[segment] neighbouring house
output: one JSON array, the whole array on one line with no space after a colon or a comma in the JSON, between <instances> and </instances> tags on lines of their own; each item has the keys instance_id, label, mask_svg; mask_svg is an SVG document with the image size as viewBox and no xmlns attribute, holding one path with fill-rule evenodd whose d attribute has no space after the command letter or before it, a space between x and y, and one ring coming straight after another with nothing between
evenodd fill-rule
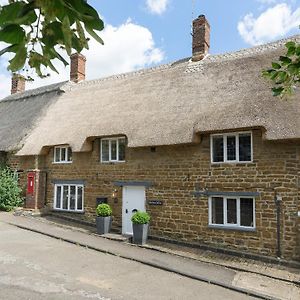
<instances>
[{"instance_id":1,"label":"neighbouring house","mask_svg":"<svg viewBox=\"0 0 300 300\"><path fill-rule=\"evenodd\" d=\"M300 183L300 104L298 91L288 102L273 97L268 83L261 76L261 71L284 52L284 40L236 52L219 55L208 55L210 26L204 16L200 16L193 22L193 57L153 68L85 82L85 57L75 53L71 58L71 81L28 91L20 91L0 101L0 149L7 157L7 162L23 175L22 183L26 186L26 207L34 209L46 207L52 212L80 220L94 221L96 204L106 202L112 206L114 215L113 226L124 234L132 234L130 218L135 209L148 211L151 215L151 237L158 238L270 256L279 256L291 260L300 260L300 203L299 199ZM290 38L299 41L300 35Z\"/></svg>"}]
</instances>

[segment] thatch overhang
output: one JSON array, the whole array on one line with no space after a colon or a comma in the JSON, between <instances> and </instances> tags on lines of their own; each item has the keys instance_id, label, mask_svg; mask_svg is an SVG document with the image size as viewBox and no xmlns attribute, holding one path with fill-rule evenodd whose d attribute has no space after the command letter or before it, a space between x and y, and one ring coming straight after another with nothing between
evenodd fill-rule
<instances>
[{"instance_id":1,"label":"thatch overhang","mask_svg":"<svg viewBox=\"0 0 300 300\"><path fill-rule=\"evenodd\" d=\"M18 155L34 155L42 153L44 147L69 143L75 152L90 151L93 137L124 135L128 137L128 147L134 147L185 144L193 143L201 133L250 128L263 128L265 139L274 140L300 139L300 103L299 91L287 101L272 97L271 84L261 77L261 69L270 67L272 61L286 52L284 45L287 39L276 42L228 54L208 56L200 62L193 62L188 59L154 68L71 85L48 109L26 140L23 148L19 151ZM300 35L290 38L299 41Z\"/></svg>"}]
</instances>

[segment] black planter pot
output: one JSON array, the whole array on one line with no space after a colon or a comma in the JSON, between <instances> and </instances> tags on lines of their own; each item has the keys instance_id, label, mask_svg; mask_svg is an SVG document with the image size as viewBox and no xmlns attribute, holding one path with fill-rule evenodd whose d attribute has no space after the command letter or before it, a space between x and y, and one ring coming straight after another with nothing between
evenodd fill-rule
<instances>
[{"instance_id":1,"label":"black planter pot","mask_svg":"<svg viewBox=\"0 0 300 300\"><path fill-rule=\"evenodd\" d=\"M111 216L105 217L98 216L97 218L96 216L96 221L97 233L100 235L105 234L110 232L112 222L112 218Z\"/></svg>"},{"instance_id":2,"label":"black planter pot","mask_svg":"<svg viewBox=\"0 0 300 300\"><path fill-rule=\"evenodd\" d=\"M136 244L142 245L146 244L148 235L149 224L132 224L133 226L133 243Z\"/></svg>"}]
</instances>

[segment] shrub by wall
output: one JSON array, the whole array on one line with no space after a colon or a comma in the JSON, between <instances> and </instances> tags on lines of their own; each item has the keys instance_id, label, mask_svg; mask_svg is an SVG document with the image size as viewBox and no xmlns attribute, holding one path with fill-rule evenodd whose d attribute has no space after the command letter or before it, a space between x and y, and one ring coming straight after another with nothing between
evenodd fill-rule
<instances>
[{"instance_id":1,"label":"shrub by wall","mask_svg":"<svg viewBox=\"0 0 300 300\"><path fill-rule=\"evenodd\" d=\"M23 205L23 199L21 196L21 188L19 188L16 174L8 168L6 167L0 169L0 210L9 211L16 207Z\"/></svg>"}]
</instances>

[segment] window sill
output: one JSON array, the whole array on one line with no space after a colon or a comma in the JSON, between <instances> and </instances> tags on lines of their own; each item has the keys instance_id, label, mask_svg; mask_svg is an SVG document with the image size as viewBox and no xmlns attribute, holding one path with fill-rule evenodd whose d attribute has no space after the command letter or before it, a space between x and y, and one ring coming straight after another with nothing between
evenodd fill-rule
<instances>
[{"instance_id":1,"label":"window sill","mask_svg":"<svg viewBox=\"0 0 300 300\"><path fill-rule=\"evenodd\" d=\"M71 164L74 162L72 161L67 161L63 162L52 162L52 164Z\"/></svg>"},{"instance_id":2,"label":"window sill","mask_svg":"<svg viewBox=\"0 0 300 300\"><path fill-rule=\"evenodd\" d=\"M241 227L233 226L217 225L208 225L208 228L213 229L229 230L238 231L255 232L256 232L256 228L255 227L251 228L253 227Z\"/></svg>"},{"instance_id":3,"label":"window sill","mask_svg":"<svg viewBox=\"0 0 300 300\"><path fill-rule=\"evenodd\" d=\"M225 162L211 162L211 166L215 166L227 164L228 165L240 165L255 164L255 162L253 161L243 161L239 162L237 161L229 162L231 161L227 161Z\"/></svg>"},{"instance_id":4,"label":"window sill","mask_svg":"<svg viewBox=\"0 0 300 300\"><path fill-rule=\"evenodd\" d=\"M112 164L110 165L117 164L122 164L127 162L125 161L100 161L101 164L106 164L107 165Z\"/></svg>"},{"instance_id":5,"label":"window sill","mask_svg":"<svg viewBox=\"0 0 300 300\"><path fill-rule=\"evenodd\" d=\"M67 213L78 214L84 214L85 212L83 209L82 211L76 210L78 211L74 210L69 210L59 209L53 208L52 211L55 212Z\"/></svg>"}]
</instances>

